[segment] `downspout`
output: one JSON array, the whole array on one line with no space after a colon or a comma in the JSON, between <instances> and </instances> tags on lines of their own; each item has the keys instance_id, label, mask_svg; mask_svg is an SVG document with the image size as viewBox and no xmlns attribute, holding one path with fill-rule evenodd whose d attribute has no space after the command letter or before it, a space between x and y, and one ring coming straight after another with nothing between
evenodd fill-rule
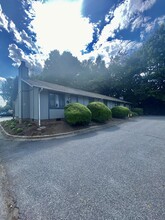
<instances>
[{"instance_id":1,"label":"downspout","mask_svg":"<svg viewBox=\"0 0 165 220\"><path fill-rule=\"evenodd\" d=\"M41 88L39 89L38 98L38 109L39 107L38 112L38 125L40 128L41 124L41 104L40 106L41 102L40 99L41 101L41 96L40 95L43 90L43 88Z\"/></svg>"}]
</instances>

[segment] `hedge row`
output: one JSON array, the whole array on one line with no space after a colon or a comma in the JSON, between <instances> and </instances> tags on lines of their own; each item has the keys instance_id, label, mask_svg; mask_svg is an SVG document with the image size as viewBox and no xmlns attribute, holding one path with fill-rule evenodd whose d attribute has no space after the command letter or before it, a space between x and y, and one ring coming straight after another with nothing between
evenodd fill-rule
<instances>
[{"instance_id":1,"label":"hedge row","mask_svg":"<svg viewBox=\"0 0 165 220\"><path fill-rule=\"evenodd\" d=\"M90 120L102 123L105 122L111 118L112 116L111 110L104 104L100 102L91 102L87 107L79 103L71 103L67 105L64 109L64 113L65 119L69 124L74 125L86 125L90 123L92 121Z\"/></svg>"},{"instance_id":2,"label":"hedge row","mask_svg":"<svg viewBox=\"0 0 165 220\"><path fill-rule=\"evenodd\" d=\"M104 103L100 102L90 102L87 107L79 103L71 103L67 105L64 109L64 113L65 119L69 124L74 125L88 125L91 121L91 120L96 122L103 123L107 121L113 117L114 118L125 118L131 116L135 116L143 114L141 113L143 112L136 108L132 113L127 107L119 106L114 107L110 110ZM138 114L137 112L138 110Z\"/></svg>"}]
</instances>

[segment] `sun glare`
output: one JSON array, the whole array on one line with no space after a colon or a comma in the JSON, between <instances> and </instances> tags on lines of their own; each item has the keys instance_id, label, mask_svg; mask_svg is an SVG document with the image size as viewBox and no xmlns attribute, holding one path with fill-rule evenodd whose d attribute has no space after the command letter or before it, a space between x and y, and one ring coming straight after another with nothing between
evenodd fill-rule
<instances>
[{"instance_id":1,"label":"sun glare","mask_svg":"<svg viewBox=\"0 0 165 220\"><path fill-rule=\"evenodd\" d=\"M34 5L35 17L31 24L33 26L33 30L37 36L37 43L42 49L44 53L48 53L53 50L57 49L61 52L67 50L71 52L76 56L80 56L80 51L86 48L87 44L92 41L93 33L93 24L91 24L88 18L82 17L81 12L82 4L82 0L73 1L57 0L50 0L44 3L35 2Z\"/></svg>"}]
</instances>

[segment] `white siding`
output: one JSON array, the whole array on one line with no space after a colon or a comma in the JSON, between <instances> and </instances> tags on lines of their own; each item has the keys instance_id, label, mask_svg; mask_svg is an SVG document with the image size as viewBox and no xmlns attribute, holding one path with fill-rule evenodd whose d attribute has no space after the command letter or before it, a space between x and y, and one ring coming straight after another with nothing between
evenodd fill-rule
<instances>
[{"instance_id":1,"label":"white siding","mask_svg":"<svg viewBox=\"0 0 165 220\"><path fill-rule=\"evenodd\" d=\"M39 101L39 88L34 87L32 88L30 87L26 84L22 83L22 88L23 92L22 96L22 110L23 118L30 118L36 120L38 120L39 110L39 105L38 107ZM48 119L53 119L64 118L64 109L49 109L49 91L47 90L43 90L40 94L40 100L41 120ZM98 101L103 102L103 100L95 98L95 99L89 97L74 95L68 94L64 94L65 98L65 105L69 103L73 103L78 102L82 104L87 106L91 100L94 101ZM106 101L108 108L112 108L118 104L123 106L125 104L108 100ZM18 97L15 102L15 116L19 118L19 108Z\"/></svg>"},{"instance_id":2,"label":"white siding","mask_svg":"<svg viewBox=\"0 0 165 220\"><path fill-rule=\"evenodd\" d=\"M30 118L33 119L34 119L34 96L33 95L34 91L32 88L30 91Z\"/></svg>"},{"instance_id":3,"label":"white siding","mask_svg":"<svg viewBox=\"0 0 165 220\"><path fill-rule=\"evenodd\" d=\"M30 117L30 96L29 92L30 94L30 89L29 85L26 84L22 82L22 107L21 105L22 109L22 118L27 119L31 118Z\"/></svg>"},{"instance_id":4,"label":"white siding","mask_svg":"<svg viewBox=\"0 0 165 220\"><path fill-rule=\"evenodd\" d=\"M65 106L70 103L70 99L71 99L69 94L65 94Z\"/></svg>"},{"instance_id":5,"label":"white siding","mask_svg":"<svg viewBox=\"0 0 165 220\"><path fill-rule=\"evenodd\" d=\"M124 106L124 103L120 103L119 106Z\"/></svg>"},{"instance_id":6,"label":"white siding","mask_svg":"<svg viewBox=\"0 0 165 220\"><path fill-rule=\"evenodd\" d=\"M81 96L78 96L78 101L79 103L87 106L89 103L90 102L90 98Z\"/></svg>"},{"instance_id":7,"label":"white siding","mask_svg":"<svg viewBox=\"0 0 165 220\"><path fill-rule=\"evenodd\" d=\"M107 105L110 109L114 107L115 106L116 106L115 102L111 101L108 101Z\"/></svg>"},{"instance_id":8,"label":"white siding","mask_svg":"<svg viewBox=\"0 0 165 220\"><path fill-rule=\"evenodd\" d=\"M53 119L64 118L64 109L50 109L49 111L49 115L50 119Z\"/></svg>"},{"instance_id":9,"label":"white siding","mask_svg":"<svg viewBox=\"0 0 165 220\"><path fill-rule=\"evenodd\" d=\"M129 108L130 110L130 105L126 104L125 103L125 107Z\"/></svg>"},{"instance_id":10,"label":"white siding","mask_svg":"<svg viewBox=\"0 0 165 220\"><path fill-rule=\"evenodd\" d=\"M19 113L18 102L18 96L15 101L15 117L18 118L19 117Z\"/></svg>"},{"instance_id":11,"label":"white siding","mask_svg":"<svg viewBox=\"0 0 165 220\"><path fill-rule=\"evenodd\" d=\"M78 102L81 104L83 104L83 97L81 96L78 97Z\"/></svg>"},{"instance_id":12,"label":"white siding","mask_svg":"<svg viewBox=\"0 0 165 220\"><path fill-rule=\"evenodd\" d=\"M71 98L71 103L77 103L78 101L78 96L76 96L72 95Z\"/></svg>"},{"instance_id":13,"label":"white siding","mask_svg":"<svg viewBox=\"0 0 165 220\"><path fill-rule=\"evenodd\" d=\"M41 97L41 107L40 105L41 113L41 120L46 119L48 119L48 91L43 91L43 93L42 91L40 95Z\"/></svg>"},{"instance_id":14,"label":"white siding","mask_svg":"<svg viewBox=\"0 0 165 220\"><path fill-rule=\"evenodd\" d=\"M65 105L66 105L70 103L77 103L78 101L78 96L76 95L65 94Z\"/></svg>"},{"instance_id":15,"label":"white siding","mask_svg":"<svg viewBox=\"0 0 165 220\"><path fill-rule=\"evenodd\" d=\"M94 102L99 102L101 100L96 98L95 97Z\"/></svg>"},{"instance_id":16,"label":"white siding","mask_svg":"<svg viewBox=\"0 0 165 220\"><path fill-rule=\"evenodd\" d=\"M34 116L33 114L34 118L32 119L38 120L38 119L39 115L38 117L39 110L38 106L39 100L38 99L39 95L38 97L39 91L39 89L38 88L34 88L33 94L34 100L33 104L33 108Z\"/></svg>"},{"instance_id":17,"label":"white siding","mask_svg":"<svg viewBox=\"0 0 165 220\"><path fill-rule=\"evenodd\" d=\"M88 97L84 97L83 100L83 104L87 106L89 103L89 98Z\"/></svg>"}]
</instances>

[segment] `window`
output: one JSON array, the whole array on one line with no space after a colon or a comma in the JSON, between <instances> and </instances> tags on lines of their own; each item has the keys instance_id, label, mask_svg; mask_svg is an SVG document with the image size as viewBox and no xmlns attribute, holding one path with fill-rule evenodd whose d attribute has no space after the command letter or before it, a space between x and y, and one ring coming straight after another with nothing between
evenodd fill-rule
<instances>
[{"instance_id":1,"label":"window","mask_svg":"<svg viewBox=\"0 0 165 220\"><path fill-rule=\"evenodd\" d=\"M52 109L60 108L64 108L65 105L64 96L65 95L61 94L50 93L49 96L49 107Z\"/></svg>"}]
</instances>

